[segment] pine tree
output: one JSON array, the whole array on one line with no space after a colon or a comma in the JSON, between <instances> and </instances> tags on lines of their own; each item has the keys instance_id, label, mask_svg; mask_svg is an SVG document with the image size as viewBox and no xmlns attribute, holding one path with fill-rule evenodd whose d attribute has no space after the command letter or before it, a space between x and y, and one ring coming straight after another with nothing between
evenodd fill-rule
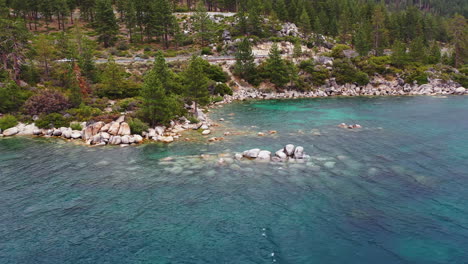
<instances>
[{"instance_id":1,"label":"pine tree","mask_svg":"<svg viewBox=\"0 0 468 264\"><path fill-rule=\"evenodd\" d=\"M458 67L464 64L468 63L468 27L467 23L466 18L460 15L455 15L451 22L450 29L450 33L452 37L452 42L454 46L455 55L454 53L455 61L455 66Z\"/></svg>"},{"instance_id":2,"label":"pine tree","mask_svg":"<svg viewBox=\"0 0 468 264\"><path fill-rule=\"evenodd\" d=\"M250 30L249 30L251 34L262 37L261 19L260 16L260 7L261 3L256 0L250 0L249 2L248 17L247 22Z\"/></svg>"},{"instance_id":3,"label":"pine tree","mask_svg":"<svg viewBox=\"0 0 468 264\"><path fill-rule=\"evenodd\" d=\"M305 8L303 8L299 20L298 24L304 34L306 35L310 33L312 28L310 22L310 18Z\"/></svg>"},{"instance_id":4,"label":"pine tree","mask_svg":"<svg viewBox=\"0 0 468 264\"><path fill-rule=\"evenodd\" d=\"M99 36L98 40L104 44L104 47L108 47L112 45L115 41L117 35L119 31L119 27L116 20L110 0L98 0L96 10L96 30Z\"/></svg>"},{"instance_id":5,"label":"pine tree","mask_svg":"<svg viewBox=\"0 0 468 264\"><path fill-rule=\"evenodd\" d=\"M274 10L277 16L280 21L286 21L288 17L288 15L285 2L284 0L276 0L276 4L274 8Z\"/></svg>"},{"instance_id":6,"label":"pine tree","mask_svg":"<svg viewBox=\"0 0 468 264\"><path fill-rule=\"evenodd\" d=\"M440 62L441 60L441 51L439 46L436 42L434 40L429 49L429 53L426 59L428 60L426 62L430 64L436 64Z\"/></svg>"},{"instance_id":7,"label":"pine tree","mask_svg":"<svg viewBox=\"0 0 468 264\"><path fill-rule=\"evenodd\" d=\"M143 100L141 111L142 118L148 122L153 126L159 123L166 124L175 117L180 110L181 105L177 98L171 94L167 94L160 80L157 72L153 69L147 73L144 79L144 83L142 87L141 95Z\"/></svg>"},{"instance_id":8,"label":"pine tree","mask_svg":"<svg viewBox=\"0 0 468 264\"><path fill-rule=\"evenodd\" d=\"M127 1L125 7L124 11L125 17L124 15L125 24L127 28L130 41L130 42L134 42L133 36L134 30L136 26L137 21L135 4L134 1Z\"/></svg>"},{"instance_id":9,"label":"pine tree","mask_svg":"<svg viewBox=\"0 0 468 264\"><path fill-rule=\"evenodd\" d=\"M279 51L278 46L275 42L269 52L269 56L267 59L265 68L268 73L269 78L272 83L279 87L282 87L289 82L290 78L290 73L287 66L284 61L281 57L280 50Z\"/></svg>"},{"instance_id":10,"label":"pine tree","mask_svg":"<svg viewBox=\"0 0 468 264\"><path fill-rule=\"evenodd\" d=\"M178 26L175 17L172 13L172 9L169 0L158 0L155 2L156 18L156 29L157 35L162 37L165 47L168 48L169 46L169 37L174 35L175 27Z\"/></svg>"},{"instance_id":11,"label":"pine tree","mask_svg":"<svg viewBox=\"0 0 468 264\"><path fill-rule=\"evenodd\" d=\"M426 61L426 50L424 45L423 38L422 36L419 36L412 41L410 45L409 56L410 57L412 61L421 63L425 61Z\"/></svg>"},{"instance_id":12,"label":"pine tree","mask_svg":"<svg viewBox=\"0 0 468 264\"><path fill-rule=\"evenodd\" d=\"M254 60L256 60L252 52L250 41L245 37L239 45L236 54L235 53L236 62L234 66L234 73L247 81L251 83L255 83L257 78L257 72Z\"/></svg>"},{"instance_id":13,"label":"pine tree","mask_svg":"<svg viewBox=\"0 0 468 264\"><path fill-rule=\"evenodd\" d=\"M370 25L368 24L361 24L355 33L353 41L356 49L358 53L362 56L367 56L372 47L371 32Z\"/></svg>"},{"instance_id":14,"label":"pine tree","mask_svg":"<svg viewBox=\"0 0 468 264\"><path fill-rule=\"evenodd\" d=\"M194 27L197 32L197 37L202 45L203 46L204 46L213 39L214 26L213 22L210 18L202 1L197 6L197 8L195 14L193 18L193 23Z\"/></svg>"},{"instance_id":15,"label":"pine tree","mask_svg":"<svg viewBox=\"0 0 468 264\"><path fill-rule=\"evenodd\" d=\"M392 49L391 62L394 66L401 67L402 67L407 64L408 60L408 55L406 51L406 45L400 41L396 41L393 46Z\"/></svg>"},{"instance_id":16,"label":"pine tree","mask_svg":"<svg viewBox=\"0 0 468 264\"><path fill-rule=\"evenodd\" d=\"M34 48L36 52L38 59L42 62L44 69L44 77L47 81L48 80L50 76L50 61L54 59L54 56L56 52L55 47L50 39L44 34L40 34L42 35L39 35L34 43Z\"/></svg>"},{"instance_id":17,"label":"pine tree","mask_svg":"<svg viewBox=\"0 0 468 264\"><path fill-rule=\"evenodd\" d=\"M294 58L298 58L302 56L302 46L301 41L295 41L294 43L293 56Z\"/></svg>"},{"instance_id":18,"label":"pine tree","mask_svg":"<svg viewBox=\"0 0 468 264\"><path fill-rule=\"evenodd\" d=\"M204 63L202 58L195 56L193 56L190 61L187 69L185 72L185 78L187 86L187 96L189 100L195 102L195 113L197 113L199 105L205 105L209 103L210 98L208 88L208 79L203 69L203 65Z\"/></svg>"},{"instance_id":19,"label":"pine tree","mask_svg":"<svg viewBox=\"0 0 468 264\"><path fill-rule=\"evenodd\" d=\"M76 73L75 66L77 66L77 64L73 62L74 63L71 63L67 74L69 79L69 87L70 93L69 100L73 107L79 107L82 102L82 96L83 98L82 92L80 86L79 79L77 78L81 77Z\"/></svg>"},{"instance_id":20,"label":"pine tree","mask_svg":"<svg viewBox=\"0 0 468 264\"><path fill-rule=\"evenodd\" d=\"M383 54L383 50L385 46L387 34L387 31L385 25L385 12L384 7L380 6L379 6L375 8L374 13L372 18L373 36L373 47L375 51L375 55L379 56Z\"/></svg>"},{"instance_id":21,"label":"pine tree","mask_svg":"<svg viewBox=\"0 0 468 264\"><path fill-rule=\"evenodd\" d=\"M174 73L172 71L168 66L162 52L158 51L155 56L154 66L153 67L153 71L158 75L162 85L168 94L172 93L175 94L181 94L184 92L183 89L179 83L181 82L177 80L178 76Z\"/></svg>"}]
</instances>

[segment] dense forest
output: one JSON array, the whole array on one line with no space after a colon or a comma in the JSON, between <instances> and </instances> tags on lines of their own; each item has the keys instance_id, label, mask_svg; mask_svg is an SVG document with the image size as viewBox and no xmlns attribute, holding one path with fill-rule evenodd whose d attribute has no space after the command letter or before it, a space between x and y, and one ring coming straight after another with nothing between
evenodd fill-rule
<instances>
[{"instance_id":1,"label":"dense forest","mask_svg":"<svg viewBox=\"0 0 468 264\"><path fill-rule=\"evenodd\" d=\"M374 75L403 78L405 82L423 84L428 82L431 72L437 72L437 77L467 85L468 38L466 18L468 2L461 0L368 1L356 0L250 0L246 1L226 0L200 2L189 0L181 1L159 0L0 0L0 54L1 66L0 75L0 113L9 114L0 119L0 129L8 128L19 121L28 123L33 121L41 127L68 126L75 121L87 121L110 120L125 112L132 116L131 129L136 133L156 124L166 124L176 117L186 116L195 122L199 106L222 100L222 96L232 93L231 77L226 71L256 87L263 83L271 83L275 89L309 90L324 85L331 77L339 84L353 83L366 86ZM141 58L154 58L154 66L138 69L116 63L115 57L133 58L136 54ZM208 63L200 55L235 55L236 63L227 68ZM252 52L255 44L273 42L268 58L258 62ZM280 42L292 43L295 52L290 59L282 53ZM312 55L333 58L333 68L319 64ZM167 63L164 57L193 56L188 62ZM228 16L210 15L209 11L236 13ZM343 51L353 51L355 55L345 57ZM285 28L293 28L285 34L278 34ZM98 63L98 59L104 59L106 63ZM302 52L304 46L310 51Z\"/></svg>"}]
</instances>

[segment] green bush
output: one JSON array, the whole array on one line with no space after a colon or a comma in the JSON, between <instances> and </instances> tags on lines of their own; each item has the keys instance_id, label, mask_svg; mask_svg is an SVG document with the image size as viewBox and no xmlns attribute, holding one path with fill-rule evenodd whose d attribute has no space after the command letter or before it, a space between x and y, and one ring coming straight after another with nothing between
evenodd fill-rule
<instances>
[{"instance_id":1,"label":"green bush","mask_svg":"<svg viewBox=\"0 0 468 264\"><path fill-rule=\"evenodd\" d=\"M299 68L304 71L310 74L312 74L315 70L314 71L315 64L313 60L309 59L307 60L301 61L299 65Z\"/></svg>"},{"instance_id":2,"label":"green bush","mask_svg":"<svg viewBox=\"0 0 468 264\"><path fill-rule=\"evenodd\" d=\"M128 43L125 41L121 41L116 44L117 49L121 51L125 51L129 49L130 48Z\"/></svg>"},{"instance_id":3,"label":"green bush","mask_svg":"<svg viewBox=\"0 0 468 264\"><path fill-rule=\"evenodd\" d=\"M359 63L360 68L365 72L370 75L372 75L375 73L384 74L388 74L395 73L391 70L394 69L390 67L391 60L390 56L379 56L377 57L370 57L370 58Z\"/></svg>"},{"instance_id":4,"label":"green bush","mask_svg":"<svg viewBox=\"0 0 468 264\"><path fill-rule=\"evenodd\" d=\"M72 130L79 130L79 131L83 129L80 123L75 122L71 122L69 126Z\"/></svg>"},{"instance_id":5,"label":"green bush","mask_svg":"<svg viewBox=\"0 0 468 264\"><path fill-rule=\"evenodd\" d=\"M57 128L61 127L65 127L69 125L69 121L64 118L61 114L56 113L52 113L52 114L45 115L40 117L35 123L37 127L42 128L53 128L53 127Z\"/></svg>"},{"instance_id":6,"label":"green bush","mask_svg":"<svg viewBox=\"0 0 468 264\"><path fill-rule=\"evenodd\" d=\"M128 123L130 127L132 135L133 134L139 134L141 135L143 131L148 131L149 127L148 125L139 119L137 118L130 118L132 119L128 120Z\"/></svg>"},{"instance_id":7,"label":"green bush","mask_svg":"<svg viewBox=\"0 0 468 264\"><path fill-rule=\"evenodd\" d=\"M125 79L118 83L101 83L96 86L96 94L101 97L106 97L112 99L120 99L124 98L133 97L139 95L141 88L140 84L128 79Z\"/></svg>"},{"instance_id":8,"label":"green bush","mask_svg":"<svg viewBox=\"0 0 468 264\"><path fill-rule=\"evenodd\" d=\"M167 50L165 51L164 52L164 57L176 57L177 55L177 51L175 50Z\"/></svg>"},{"instance_id":9,"label":"green bush","mask_svg":"<svg viewBox=\"0 0 468 264\"><path fill-rule=\"evenodd\" d=\"M0 112L4 113L17 111L21 106L27 100L31 92L21 89L15 82L11 81L0 87Z\"/></svg>"},{"instance_id":10,"label":"green bush","mask_svg":"<svg viewBox=\"0 0 468 264\"><path fill-rule=\"evenodd\" d=\"M133 111L137 109L141 104L142 103L141 98L135 97L131 97L133 98L127 98L122 100L118 102L117 107L118 105L118 111L122 112L127 111Z\"/></svg>"},{"instance_id":11,"label":"green bush","mask_svg":"<svg viewBox=\"0 0 468 264\"><path fill-rule=\"evenodd\" d=\"M369 83L369 78L367 74L358 70L355 66L348 61L344 60L335 60L334 66L332 74L336 79L337 84L356 83L360 85L365 85Z\"/></svg>"},{"instance_id":12,"label":"green bush","mask_svg":"<svg viewBox=\"0 0 468 264\"><path fill-rule=\"evenodd\" d=\"M201 50L201 55L213 55L213 53L210 47L203 47Z\"/></svg>"},{"instance_id":13,"label":"green bush","mask_svg":"<svg viewBox=\"0 0 468 264\"><path fill-rule=\"evenodd\" d=\"M343 51L345 50L352 49L347 45L342 44L338 44L333 47L331 52L331 56L335 58L344 58L344 54Z\"/></svg>"},{"instance_id":14,"label":"green bush","mask_svg":"<svg viewBox=\"0 0 468 264\"><path fill-rule=\"evenodd\" d=\"M329 77L329 73L327 69L326 68L318 71L315 71L311 73L311 81L314 85L319 86L324 85L326 81Z\"/></svg>"},{"instance_id":15,"label":"green bush","mask_svg":"<svg viewBox=\"0 0 468 264\"><path fill-rule=\"evenodd\" d=\"M468 87L468 76L465 74L459 73L461 74L452 74L451 76L454 81L458 82L461 86L466 87Z\"/></svg>"},{"instance_id":16,"label":"green bush","mask_svg":"<svg viewBox=\"0 0 468 264\"><path fill-rule=\"evenodd\" d=\"M1 118L0 119L0 129L3 130L16 126L17 122L18 124L17 118L11 115L5 115Z\"/></svg>"},{"instance_id":17,"label":"green bush","mask_svg":"<svg viewBox=\"0 0 468 264\"><path fill-rule=\"evenodd\" d=\"M223 71L222 67L215 65L210 64L208 61L204 60L203 61L203 67L204 71L207 75L208 78L214 81L219 82L223 82L223 83L228 81L228 75L227 73Z\"/></svg>"},{"instance_id":18,"label":"green bush","mask_svg":"<svg viewBox=\"0 0 468 264\"><path fill-rule=\"evenodd\" d=\"M219 83L215 85L213 93L214 95L218 95L223 96L227 94L230 95L234 94L233 93L232 89L227 85L224 83Z\"/></svg>"},{"instance_id":19,"label":"green bush","mask_svg":"<svg viewBox=\"0 0 468 264\"><path fill-rule=\"evenodd\" d=\"M200 122L195 116L191 115L190 114L187 118L187 120L188 120L193 124L199 123Z\"/></svg>"},{"instance_id":20,"label":"green bush","mask_svg":"<svg viewBox=\"0 0 468 264\"><path fill-rule=\"evenodd\" d=\"M215 96L211 97L211 102L214 103L220 102L224 100L225 99L221 96Z\"/></svg>"},{"instance_id":21,"label":"green bush","mask_svg":"<svg viewBox=\"0 0 468 264\"><path fill-rule=\"evenodd\" d=\"M75 119L81 121L87 121L92 117L98 116L102 114L102 111L98 108L96 108L82 104L81 104L79 108L75 108L67 110L67 111L70 115L74 116Z\"/></svg>"},{"instance_id":22,"label":"green bush","mask_svg":"<svg viewBox=\"0 0 468 264\"><path fill-rule=\"evenodd\" d=\"M403 77L406 83L413 84L415 80L419 85L426 84L429 82L428 79L428 75L423 67L415 67L406 70Z\"/></svg>"}]
</instances>

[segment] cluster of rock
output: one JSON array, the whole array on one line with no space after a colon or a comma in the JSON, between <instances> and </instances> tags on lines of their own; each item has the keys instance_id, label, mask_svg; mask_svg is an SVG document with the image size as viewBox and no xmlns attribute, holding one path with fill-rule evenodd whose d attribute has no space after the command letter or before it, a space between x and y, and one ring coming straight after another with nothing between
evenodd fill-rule
<instances>
[{"instance_id":1,"label":"cluster of rock","mask_svg":"<svg viewBox=\"0 0 468 264\"><path fill-rule=\"evenodd\" d=\"M338 126L342 128L353 129L357 129L362 128L362 126L358 124L350 125L345 124L347 123L342 123L338 125Z\"/></svg>"},{"instance_id":2,"label":"cluster of rock","mask_svg":"<svg viewBox=\"0 0 468 264\"><path fill-rule=\"evenodd\" d=\"M309 98L335 96L392 96L415 95L463 95L468 94L468 90L461 86L457 83L452 81L445 82L441 80L437 79L430 80L430 83L421 85L415 84L405 84L402 80L388 81L381 80L372 82L364 86L360 86L353 84L338 85L332 78L327 84L310 91L303 92L297 91L271 92L267 92L256 89L241 89L235 92L232 96L226 95L223 103L229 103L237 100L260 99L275 99L298 98Z\"/></svg>"},{"instance_id":3,"label":"cluster of rock","mask_svg":"<svg viewBox=\"0 0 468 264\"><path fill-rule=\"evenodd\" d=\"M46 129L37 128L34 123L26 125L21 123L16 126L0 132L0 136L13 136L17 135L24 136L32 136L61 137L65 139L85 141L89 145L95 145L99 146L108 145L116 145L125 146L142 143L145 139L157 141L165 143L169 143L174 141L181 137L180 133L185 130L192 129L203 129L202 134L210 134L209 128L210 122L203 122L195 124L191 124L186 118L182 118L176 122L172 121L170 127L158 126L149 129L141 134L132 134L130 126L125 120L125 116L120 116L117 120L107 123L101 121L88 124L85 122L81 123L82 130L74 130L69 127L65 127Z\"/></svg>"},{"instance_id":4,"label":"cluster of rock","mask_svg":"<svg viewBox=\"0 0 468 264\"><path fill-rule=\"evenodd\" d=\"M259 148L244 151L242 154L238 153L235 156L236 159L240 160L244 158L250 159L258 161L269 161L276 162L295 161L308 159L310 157L304 152L304 148L300 146L296 146L289 144L283 148L277 151L272 155L271 151L257 149Z\"/></svg>"}]
</instances>

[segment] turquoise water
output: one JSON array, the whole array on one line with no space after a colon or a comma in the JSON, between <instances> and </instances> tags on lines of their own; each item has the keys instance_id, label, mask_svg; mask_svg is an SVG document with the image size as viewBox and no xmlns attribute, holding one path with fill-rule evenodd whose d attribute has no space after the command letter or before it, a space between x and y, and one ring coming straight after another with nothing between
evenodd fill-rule
<instances>
[{"instance_id":1,"label":"turquoise water","mask_svg":"<svg viewBox=\"0 0 468 264\"><path fill-rule=\"evenodd\" d=\"M150 144L127 148L109 147L93 148L77 145L54 139L12 138L0 139L0 263L370 263L468 263L468 97L390 97L386 98L344 98L250 102L232 104L212 111L211 117L225 119L214 131L215 135L231 132L222 142L210 143L199 135L194 142L180 142L168 145ZM300 164L258 164L250 161L219 164L217 160L225 154L258 147L274 151L288 143L301 144L312 158L309 162ZM349 130L336 127L341 122L362 124L361 130ZM208 158L199 158L201 153L210 154ZM257 132L267 132L265 137L257 136ZM276 130L277 134L269 135L268 130Z\"/></svg>"}]
</instances>

